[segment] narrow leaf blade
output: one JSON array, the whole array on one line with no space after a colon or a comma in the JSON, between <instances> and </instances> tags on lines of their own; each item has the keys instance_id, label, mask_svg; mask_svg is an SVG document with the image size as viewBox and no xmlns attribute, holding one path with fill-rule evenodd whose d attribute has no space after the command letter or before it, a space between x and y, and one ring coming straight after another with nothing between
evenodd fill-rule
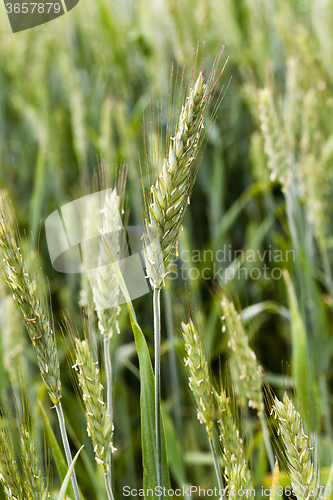
<instances>
[{"instance_id":1,"label":"narrow leaf blade","mask_svg":"<svg viewBox=\"0 0 333 500\"><path fill-rule=\"evenodd\" d=\"M82 445L75 456L68 470L65 478L62 484L62 486L59 495L58 500L63 500L65 499L65 495L68 487L75 464L80 453L84 446Z\"/></svg>"}]
</instances>

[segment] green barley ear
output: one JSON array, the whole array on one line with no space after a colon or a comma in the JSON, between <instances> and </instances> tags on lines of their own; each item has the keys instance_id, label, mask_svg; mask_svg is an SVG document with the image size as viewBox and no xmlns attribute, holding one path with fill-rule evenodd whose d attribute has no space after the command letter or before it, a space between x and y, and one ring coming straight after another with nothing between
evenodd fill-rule
<instances>
[{"instance_id":1,"label":"green barley ear","mask_svg":"<svg viewBox=\"0 0 333 500\"><path fill-rule=\"evenodd\" d=\"M148 276L151 284L154 288L160 288L164 283L164 279L170 271L173 258L177 251L177 239L181 229L181 225L193 188L197 171L196 163L203 138L204 123L208 108L216 90L221 74L215 79L217 68L221 54L220 54L206 82L201 71L194 84L189 89L185 104L182 108L174 138L170 138L168 154L160 166L156 182L150 187L150 192L146 193L147 205L144 216L145 221L144 250Z\"/></svg>"},{"instance_id":2,"label":"green barley ear","mask_svg":"<svg viewBox=\"0 0 333 500\"><path fill-rule=\"evenodd\" d=\"M84 404L86 411L87 431L92 440L96 461L103 469L106 475L109 471L109 457L110 453L116 451L112 444L113 430L113 425L110 414L107 412L102 393L103 387L100 382L99 368L91 350L88 340L82 340L75 338L75 349L76 361L74 367L77 372L79 384L81 388Z\"/></svg>"},{"instance_id":3,"label":"green barley ear","mask_svg":"<svg viewBox=\"0 0 333 500\"><path fill-rule=\"evenodd\" d=\"M59 368L59 359L55 340L53 318L51 309L47 303L45 292L40 297L37 287L37 276L31 276L21 251L20 239L14 218L12 222L2 199L2 207L0 207L0 246L3 256L4 279L10 289L13 298L24 321L28 333L33 345L41 376L47 388L50 397L54 405L58 405L61 397L61 386ZM38 283L41 279L41 275L38 275Z\"/></svg>"},{"instance_id":4,"label":"green barley ear","mask_svg":"<svg viewBox=\"0 0 333 500\"><path fill-rule=\"evenodd\" d=\"M17 465L12 437L12 433L10 433L6 430L3 422L4 418L1 418L0 427L0 478L7 500L23 500L23 490L20 472Z\"/></svg>"},{"instance_id":5,"label":"green barley ear","mask_svg":"<svg viewBox=\"0 0 333 500\"><path fill-rule=\"evenodd\" d=\"M181 323L183 337L185 345L186 355L184 359L185 365L188 372L189 385L194 397L198 411L197 415L200 422L205 425L209 438L213 440L214 399L212 395L212 385L211 387L208 363L205 356L201 339L197 330L191 319L189 319L189 324Z\"/></svg>"},{"instance_id":6,"label":"green barley ear","mask_svg":"<svg viewBox=\"0 0 333 500\"><path fill-rule=\"evenodd\" d=\"M219 394L214 388L214 394L217 406L217 412L218 418L217 422L219 430L219 438L222 450L222 456L224 464L224 474L229 492L234 491L238 492L241 487L247 491L253 489L251 476L243 450L243 442L236 425L230 406L230 400L222 387Z\"/></svg>"},{"instance_id":7,"label":"green barley ear","mask_svg":"<svg viewBox=\"0 0 333 500\"><path fill-rule=\"evenodd\" d=\"M319 475L314 466L312 449L310 445L308 436L305 435L300 414L296 410L291 401L285 392L282 403L276 396L271 410L279 421L279 432L286 450L286 456L289 474L293 489L298 500L302 500L315 499L319 497Z\"/></svg>"},{"instance_id":8,"label":"green barley ear","mask_svg":"<svg viewBox=\"0 0 333 500\"><path fill-rule=\"evenodd\" d=\"M233 366L232 373L236 372L238 379L236 382L241 389L243 387L247 398L249 407L256 409L259 417L263 417L264 407L262 389L262 379L261 377L262 369L258 364L255 354L249 345L248 337L244 329L240 315L237 312L233 303L224 295L221 303L223 312L222 321L223 322L222 331L227 333L229 338L228 345L233 352L231 361Z\"/></svg>"}]
</instances>

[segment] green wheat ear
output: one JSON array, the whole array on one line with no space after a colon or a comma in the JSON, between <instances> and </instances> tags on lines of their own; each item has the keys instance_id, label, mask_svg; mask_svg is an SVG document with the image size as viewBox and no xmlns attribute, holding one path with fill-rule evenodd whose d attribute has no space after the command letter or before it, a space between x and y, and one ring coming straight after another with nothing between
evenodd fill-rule
<instances>
[{"instance_id":1,"label":"green wheat ear","mask_svg":"<svg viewBox=\"0 0 333 500\"><path fill-rule=\"evenodd\" d=\"M165 277L170 273L173 258L177 251L177 239L181 229L181 225L193 188L196 176L196 163L204 133L204 123L208 108L216 90L221 74L215 79L220 54L205 82L202 72L200 72L193 86L189 88L185 103L182 107L176 131L175 136L170 138L168 155L163 161L155 183L151 186L150 191L146 195L148 202L144 216L145 221L144 250L148 276L153 287L158 288L164 284Z\"/></svg>"},{"instance_id":2,"label":"green wheat ear","mask_svg":"<svg viewBox=\"0 0 333 500\"><path fill-rule=\"evenodd\" d=\"M235 385L243 388L247 398L249 407L256 409L259 417L263 417L264 407L262 391L262 376L261 378L262 369L258 364L254 351L250 348L247 334L244 329L240 315L237 312L233 303L224 295L221 303L223 312L222 321L222 331L227 333L229 338L228 345L232 351L232 373L236 374L238 379Z\"/></svg>"},{"instance_id":3,"label":"green wheat ear","mask_svg":"<svg viewBox=\"0 0 333 500\"><path fill-rule=\"evenodd\" d=\"M2 199L0 199L0 246L3 256L3 263L4 279L9 287L14 301L23 319L35 352L41 376L47 388L50 397L54 405L59 405L61 397L61 387L59 361L55 338L52 312L44 293L37 289L37 280L41 283L41 275L32 278L21 250L20 240L14 218L12 222Z\"/></svg>"},{"instance_id":4,"label":"green wheat ear","mask_svg":"<svg viewBox=\"0 0 333 500\"><path fill-rule=\"evenodd\" d=\"M122 231L123 227L120 215L122 208L122 200L120 195L118 195L117 188L115 188L106 194L103 210L103 226L101 230L104 236L100 244L97 273L97 281L93 291L95 305L99 321L98 325L100 332L110 340L115 330L119 333L119 328L117 318L120 312L120 307L119 302L121 291L117 278L108 254L107 249L111 252L115 260L119 262L123 254L123 238Z\"/></svg>"},{"instance_id":5,"label":"green wheat ear","mask_svg":"<svg viewBox=\"0 0 333 500\"><path fill-rule=\"evenodd\" d=\"M82 340L75 338L75 351L76 361L74 367L77 372L78 379L82 392L83 400L86 411L87 430L88 434L91 438L93 444L96 462L103 468L105 474L109 473L109 454L115 451L112 443L113 429L113 425L111 417L106 408L102 393L103 389L100 379L98 363L95 359L91 350L88 340Z\"/></svg>"},{"instance_id":6,"label":"green wheat ear","mask_svg":"<svg viewBox=\"0 0 333 500\"><path fill-rule=\"evenodd\" d=\"M0 425L0 480L3 486L6 497L9 500L19 500L23 499L23 490L20 471L19 471L15 454L12 437L12 433L9 433L5 428L3 422L4 418L1 418Z\"/></svg>"},{"instance_id":7,"label":"green wheat ear","mask_svg":"<svg viewBox=\"0 0 333 500\"><path fill-rule=\"evenodd\" d=\"M305 435L300 414L293 405L286 392L285 392L282 403L276 396L273 404L272 411L279 423L279 432L286 450L286 454L290 479L295 493L298 500L318 499L319 495L319 475L314 465L312 447L310 446L309 437Z\"/></svg>"},{"instance_id":8,"label":"green wheat ear","mask_svg":"<svg viewBox=\"0 0 333 500\"><path fill-rule=\"evenodd\" d=\"M230 406L230 398L228 398L223 386L218 393L214 388L214 395L217 406L217 422L219 430L219 438L221 445L224 468L224 475L229 491L238 491L241 487L247 491L253 488L251 475L245 458L243 441L237 428Z\"/></svg>"},{"instance_id":9,"label":"green wheat ear","mask_svg":"<svg viewBox=\"0 0 333 500\"><path fill-rule=\"evenodd\" d=\"M250 347L248 337L245 331L240 314L238 314L233 303L224 295L221 303L223 312L222 320L223 324L222 328L222 332L226 332L229 338L228 345L232 351L230 367L233 380L233 386L242 403L247 401L249 406L256 410L262 429L263 437L271 470L273 474L275 466L275 462L273 450L270 441L269 432L264 414L264 405L262 389L262 378L264 374L263 368L258 364L256 356L254 352Z\"/></svg>"},{"instance_id":10,"label":"green wheat ear","mask_svg":"<svg viewBox=\"0 0 333 500\"><path fill-rule=\"evenodd\" d=\"M23 421L19 416L21 433L20 447L23 476L23 487L25 495L25 498L33 500L43 500L48 497L48 492L43 480L37 446L36 432L32 428L28 429Z\"/></svg>"},{"instance_id":11,"label":"green wheat ear","mask_svg":"<svg viewBox=\"0 0 333 500\"><path fill-rule=\"evenodd\" d=\"M205 356L201 339L198 332L190 318L188 324L182 323L181 325L183 337L185 345L186 355L184 362L188 373L189 385L194 397L198 411L197 415L200 422L205 425L209 438L213 440L213 427L214 405L214 399L212 395L212 387L210 382L209 367Z\"/></svg>"},{"instance_id":12,"label":"green wheat ear","mask_svg":"<svg viewBox=\"0 0 333 500\"><path fill-rule=\"evenodd\" d=\"M21 397L22 413L19 409L17 400L14 396L14 403L16 411L17 419L12 414L7 401L5 415L2 419L0 426L0 479L3 484L6 498L15 500L43 500L50 498L48 488L42 475L42 470L38 448L38 444L36 428L30 418L29 395L24 392L21 379ZM4 427L3 423L5 419L11 426L11 433Z\"/></svg>"},{"instance_id":13,"label":"green wheat ear","mask_svg":"<svg viewBox=\"0 0 333 500\"><path fill-rule=\"evenodd\" d=\"M271 180L278 180L281 184L285 192L289 187L293 177L292 168L290 160L290 155L287 147L288 141L285 135L284 127L279 118L277 112L274 102L271 89L267 87L258 91L259 101L258 113L262 132L264 140L264 149L268 159L268 166L271 171Z\"/></svg>"},{"instance_id":14,"label":"green wheat ear","mask_svg":"<svg viewBox=\"0 0 333 500\"><path fill-rule=\"evenodd\" d=\"M224 475L229 491L234 490L237 492L240 488L252 489L252 480L244 454L243 449L243 443L233 417L230 407L229 401L223 388L222 387L219 394L213 387L210 380L209 366L204 352L201 338L198 330L190 318L188 324L182 323L181 325L185 346L186 355L184 361L188 373L189 385L195 400L198 412L198 418L201 423L205 425L210 440L213 445L214 455L216 448L214 441L214 420L217 419L219 434L220 447L224 466ZM216 464L217 472L220 466Z\"/></svg>"}]
</instances>

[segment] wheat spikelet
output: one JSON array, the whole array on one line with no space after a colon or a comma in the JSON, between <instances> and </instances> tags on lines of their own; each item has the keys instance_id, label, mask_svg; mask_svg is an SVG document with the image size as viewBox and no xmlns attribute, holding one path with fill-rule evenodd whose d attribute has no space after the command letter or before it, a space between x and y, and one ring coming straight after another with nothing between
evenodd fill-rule
<instances>
[{"instance_id":1,"label":"wheat spikelet","mask_svg":"<svg viewBox=\"0 0 333 500\"><path fill-rule=\"evenodd\" d=\"M61 396L61 386L59 370L59 362L56 344L54 334L54 328L52 314L44 295L42 299L38 296L37 285L37 277L32 278L22 255L19 242L19 237L17 231L10 222L9 216L4 206L0 211L0 245L3 255L4 278L11 291L12 296L25 323L26 328L33 345L39 368L42 378L47 388L50 398L55 405L59 404Z\"/></svg>"},{"instance_id":2,"label":"wheat spikelet","mask_svg":"<svg viewBox=\"0 0 333 500\"><path fill-rule=\"evenodd\" d=\"M239 464L235 458L232 464L230 473L228 473L227 478L228 487L229 493L229 498L239 498L239 499L251 497L255 491L252 484L252 480L250 474L247 464L245 460L240 462Z\"/></svg>"},{"instance_id":3,"label":"wheat spikelet","mask_svg":"<svg viewBox=\"0 0 333 500\"><path fill-rule=\"evenodd\" d=\"M106 195L103 211L103 226L102 230L105 240L103 239L100 244L99 255L99 266L97 270L97 282L94 288L94 300L99 321L99 331L109 339L112 337L114 330L119 331L118 323L116 319L120 311L119 301L120 289L117 278L108 254L107 249L111 252L115 260L119 261L122 253L121 248L121 232L122 226L120 218L121 200L117 193L116 187Z\"/></svg>"},{"instance_id":4,"label":"wheat spikelet","mask_svg":"<svg viewBox=\"0 0 333 500\"><path fill-rule=\"evenodd\" d=\"M0 430L0 479L2 483L7 500L23 500L23 492L19 469L18 468L13 445L11 437L7 431L5 431L1 421Z\"/></svg>"},{"instance_id":5,"label":"wheat spikelet","mask_svg":"<svg viewBox=\"0 0 333 500\"><path fill-rule=\"evenodd\" d=\"M230 401L222 387L220 393L214 390L214 394L217 406L218 423L219 433L219 439L221 443L224 466L224 475L229 491L229 497L232 490L238 492L241 488L246 490L248 495L248 490L252 490L252 481L250 472L244 455L243 446L243 441L240 436L230 408Z\"/></svg>"},{"instance_id":6,"label":"wheat spikelet","mask_svg":"<svg viewBox=\"0 0 333 500\"><path fill-rule=\"evenodd\" d=\"M238 379L237 383L240 387L244 387L249 406L256 409L260 417L263 415L264 407L261 385L262 384L261 375L262 368L258 365L256 357L248 342L248 337L244 329L240 316L235 309L234 304L224 296L221 304L223 310L222 323L223 321L222 331L227 333L229 337L228 346L233 350L233 357L232 361L234 370L238 375Z\"/></svg>"},{"instance_id":7,"label":"wheat spikelet","mask_svg":"<svg viewBox=\"0 0 333 500\"><path fill-rule=\"evenodd\" d=\"M298 500L305 500L312 499L316 500L319 496L318 474L314 467L312 454L308 436L305 435L300 415L296 410L291 401L285 392L282 403L276 396L271 410L279 422L279 432L281 435L283 443L285 447L290 479L292 483L293 490Z\"/></svg>"},{"instance_id":8,"label":"wheat spikelet","mask_svg":"<svg viewBox=\"0 0 333 500\"><path fill-rule=\"evenodd\" d=\"M87 431L92 440L96 461L103 469L105 473L109 473L109 456L111 452L116 451L112 444L113 430L113 426L110 415L107 411L103 398L102 391L103 387L100 382L98 362L94 360L88 341L75 338L75 346L76 362L74 366L78 375L79 384L81 388L86 411Z\"/></svg>"},{"instance_id":9,"label":"wheat spikelet","mask_svg":"<svg viewBox=\"0 0 333 500\"><path fill-rule=\"evenodd\" d=\"M210 439L213 439L213 423L214 401L212 394L212 390L210 381L208 364L204 354L202 343L198 331L190 318L188 324L183 323L181 324L187 357L184 360L189 376L189 386L194 396L198 411L198 418L201 423L205 425Z\"/></svg>"},{"instance_id":10,"label":"wheat spikelet","mask_svg":"<svg viewBox=\"0 0 333 500\"><path fill-rule=\"evenodd\" d=\"M147 196L151 201L145 215L145 222L146 228L144 236L145 242L144 250L148 276L153 287L157 288L161 287L166 276L170 271L172 259L177 250L177 240L181 227L182 220L194 185L196 174L196 161L200 147L206 114L220 77L214 82L217 66L215 64L208 78L206 84L201 71L193 86L189 90L185 104L182 108L175 136L170 141L168 155L163 161L162 167L155 184L151 186L151 191Z\"/></svg>"}]
</instances>

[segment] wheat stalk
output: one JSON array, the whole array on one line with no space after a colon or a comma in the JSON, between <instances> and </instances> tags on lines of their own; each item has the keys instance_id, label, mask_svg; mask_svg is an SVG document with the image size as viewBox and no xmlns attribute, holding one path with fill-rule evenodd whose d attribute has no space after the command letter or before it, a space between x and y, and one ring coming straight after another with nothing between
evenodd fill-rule
<instances>
[{"instance_id":1,"label":"wheat stalk","mask_svg":"<svg viewBox=\"0 0 333 500\"><path fill-rule=\"evenodd\" d=\"M300 414L296 410L285 391L282 403L276 396L271 410L279 422L279 432L286 450L286 454L290 479L292 483L293 490L298 500L302 500L315 499L319 497L319 490L318 473L314 466L312 454L308 436L305 435Z\"/></svg>"},{"instance_id":2,"label":"wheat stalk","mask_svg":"<svg viewBox=\"0 0 333 500\"><path fill-rule=\"evenodd\" d=\"M171 268L171 261L177 250L177 240L181 227L182 220L189 202L196 176L196 162L204 134L202 132L208 107L214 95L222 73L215 79L217 69L221 56L220 52L205 83L202 72L200 72L193 86L191 82L185 104L182 107L174 137L168 138L169 151L167 156L159 167L160 171L155 183L146 194L144 219L145 223L144 242L144 253L148 277L153 288L154 332L155 362L155 415L158 486L163 487L161 444L162 442L160 408L160 353L161 331L160 304L160 290Z\"/></svg>"},{"instance_id":3,"label":"wheat stalk","mask_svg":"<svg viewBox=\"0 0 333 500\"><path fill-rule=\"evenodd\" d=\"M115 329L120 334L117 318L121 309L119 304L120 288L108 251L112 253L114 260L118 262L123 254L123 241L121 231L123 227L120 216L121 204L121 198L117 193L117 187L106 193L104 205L102 209L103 215L103 226L99 229L103 235L99 246L98 267L96 270L96 284L93 289L93 294L95 306L99 320L98 325L100 331L103 336L105 366L107 381L107 409L112 419L112 367L110 349L110 340ZM110 468L112 465L110 455Z\"/></svg>"},{"instance_id":4,"label":"wheat stalk","mask_svg":"<svg viewBox=\"0 0 333 500\"><path fill-rule=\"evenodd\" d=\"M57 414L68 465L69 467L72 461L61 404L61 386L59 360L54 331L54 325L51 307L48 304L44 293L41 300L37 288L37 275L32 278L20 248L20 239L15 222L11 223L9 214L5 207L2 199L2 206L0 210L0 245L3 255L4 280L8 285L15 303L23 319L35 353L40 373L51 400L55 406ZM80 500L75 471L72 475L72 482L76 500ZM42 281L40 274L38 281Z\"/></svg>"},{"instance_id":5,"label":"wheat stalk","mask_svg":"<svg viewBox=\"0 0 333 500\"><path fill-rule=\"evenodd\" d=\"M121 292L117 277L110 259L110 253L118 263L125 254L125 242L123 232L122 233L123 226L120 213L124 213L123 206L123 202L126 179L126 169L124 165L120 172L116 186L113 190L108 190L105 197L104 205L101 211L103 223L101 230L102 236L99 248L98 264L96 282L93 291L94 302L98 317L98 326L103 338L104 358L106 377L106 398L107 410L110 415L112 421L113 403L112 376L112 365L110 349L110 341L114 331L120 332L117 317L119 315L121 308L119 304ZM110 481L113 467L113 458L111 453L109 457ZM101 165L102 173L106 174L106 165L103 160Z\"/></svg>"}]
</instances>

